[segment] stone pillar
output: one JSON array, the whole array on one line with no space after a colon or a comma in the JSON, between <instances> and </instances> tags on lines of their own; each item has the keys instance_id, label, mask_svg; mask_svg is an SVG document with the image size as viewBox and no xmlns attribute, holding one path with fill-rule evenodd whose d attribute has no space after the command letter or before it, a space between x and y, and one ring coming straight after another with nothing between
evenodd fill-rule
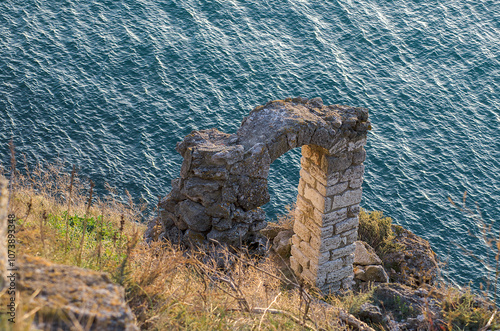
<instances>
[{"instance_id":1,"label":"stone pillar","mask_svg":"<svg viewBox=\"0 0 500 331\"><path fill-rule=\"evenodd\" d=\"M0 176L0 290L4 288L7 280L6 278L7 274L7 233L8 211L8 200L9 196L8 189L8 181L2 176Z\"/></svg>"},{"instance_id":2,"label":"stone pillar","mask_svg":"<svg viewBox=\"0 0 500 331\"><path fill-rule=\"evenodd\" d=\"M362 195L361 185L363 180L365 152L363 147L366 142L366 135L350 142L345 137L329 151L314 145L302 145L302 153L301 166L294 231L292 239L292 255L290 259L292 270L304 280L316 286L325 294L350 289L353 279L354 242L357 240L359 205Z\"/></svg>"}]
</instances>

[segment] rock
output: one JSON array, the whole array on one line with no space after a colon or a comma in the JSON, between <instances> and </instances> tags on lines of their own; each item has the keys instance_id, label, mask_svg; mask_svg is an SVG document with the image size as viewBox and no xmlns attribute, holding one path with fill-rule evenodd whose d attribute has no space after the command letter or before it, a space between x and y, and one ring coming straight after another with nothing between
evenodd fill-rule
<instances>
[{"instance_id":1,"label":"rock","mask_svg":"<svg viewBox=\"0 0 500 331\"><path fill-rule=\"evenodd\" d=\"M268 223L266 227L260 230L260 233L270 240L272 242L279 232L280 232L286 229L284 227L279 225L276 223Z\"/></svg>"},{"instance_id":2,"label":"rock","mask_svg":"<svg viewBox=\"0 0 500 331\"><path fill-rule=\"evenodd\" d=\"M358 315L361 320L370 323L377 324L381 324L383 321L384 316L383 316L381 311L380 308L372 304L368 303L365 303L360 306L360 309Z\"/></svg>"},{"instance_id":3,"label":"rock","mask_svg":"<svg viewBox=\"0 0 500 331\"><path fill-rule=\"evenodd\" d=\"M199 232L208 231L211 227L211 218L206 214L206 210L201 204L194 202L190 200L183 200L179 205L179 214L180 218L184 221L189 229ZM182 230L186 230L181 228L180 228Z\"/></svg>"},{"instance_id":4,"label":"rock","mask_svg":"<svg viewBox=\"0 0 500 331\"><path fill-rule=\"evenodd\" d=\"M386 272L382 266L378 265L370 265L365 267L364 278L365 281L376 282L386 283L390 280Z\"/></svg>"},{"instance_id":5,"label":"rock","mask_svg":"<svg viewBox=\"0 0 500 331\"><path fill-rule=\"evenodd\" d=\"M32 308L37 307L42 308L36 312L32 327L36 329L51 330L67 330L74 329L73 321L77 321L83 326L89 326L88 330L130 330L138 330L134 323L135 318L125 300L123 288L111 282L107 274L72 266L58 265L43 259L29 256L20 256L17 262L19 267L18 290L27 295L31 295L34 291L41 290L28 305Z\"/></svg>"},{"instance_id":6,"label":"rock","mask_svg":"<svg viewBox=\"0 0 500 331\"><path fill-rule=\"evenodd\" d=\"M364 266L369 265L382 265L382 260L379 258L374 249L365 242L361 241L356 241L355 244L356 246L354 254L354 260L353 265L360 265Z\"/></svg>"},{"instance_id":7,"label":"rock","mask_svg":"<svg viewBox=\"0 0 500 331\"><path fill-rule=\"evenodd\" d=\"M291 246L292 244L291 239L294 234L293 230L284 230L278 233L276 237L274 238L273 243L273 248L277 254L284 258L288 258L290 256Z\"/></svg>"},{"instance_id":8,"label":"rock","mask_svg":"<svg viewBox=\"0 0 500 331\"><path fill-rule=\"evenodd\" d=\"M438 264L435 253L431 248L429 242L418 236L408 230L394 224L392 228L396 236L394 242L403 248L394 252L390 252L382 257L382 260L386 270L392 270L389 275L391 281L411 286L417 286L423 284L434 284L438 274Z\"/></svg>"},{"instance_id":9,"label":"rock","mask_svg":"<svg viewBox=\"0 0 500 331\"><path fill-rule=\"evenodd\" d=\"M183 239L184 243L185 243L190 246L195 246L199 247L204 244L205 240L205 236L202 233L189 229L184 233Z\"/></svg>"}]
</instances>

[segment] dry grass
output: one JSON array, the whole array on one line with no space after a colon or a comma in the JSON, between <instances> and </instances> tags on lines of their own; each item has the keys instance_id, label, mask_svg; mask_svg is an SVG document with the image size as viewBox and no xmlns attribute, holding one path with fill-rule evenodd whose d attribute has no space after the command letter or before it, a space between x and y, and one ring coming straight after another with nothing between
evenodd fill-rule
<instances>
[{"instance_id":1,"label":"dry grass","mask_svg":"<svg viewBox=\"0 0 500 331\"><path fill-rule=\"evenodd\" d=\"M297 281L276 255L255 259L246 252L211 247L195 252L161 242L147 244L141 239L146 226L140 224L141 206L135 206L130 196L127 202L117 201L117 192L111 189L106 197L90 196L90 182L84 181L75 173L67 173L63 164L59 163L44 168L24 169L23 176L13 168L10 175L12 186L10 209L17 217L18 252L42 257L57 263L77 265L111 274L115 282L124 286L127 300L137 319L137 325L144 330L340 330L372 329L348 313L356 313L360 305L370 299L370 293L326 297L327 304L315 290ZM29 306L30 298L21 292L18 302L19 321L13 330L30 330L32 318L40 307ZM465 307L462 314L452 316L454 309L448 309L450 322L468 316ZM287 226L293 225L293 210L280 221ZM0 319L0 328L7 329L3 315ZM485 325L484 315L477 325ZM79 329L74 323L72 328ZM0 295L0 301L6 298Z\"/></svg>"},{"instance_id":2,"label":"dry grass","mask_svg":"<svg viewBox=\"0 0 500 331\"><path fill-rule=\"evenodd\" d=\"M195 252L157 242L148 245L141 239L145 227L140 223L140 210L130 200L126 203L116 201L114 192L103 198L90 195L91 189L90 183L82 180L76 173L66 173L62 162L45 168L25 169L23 175L13 170L10 210L17 218L18 252L42 257L57 263L76 265L109 273L115 281L125 287L127 300L136 316L138 327L149 330L182 329L294 330L313 329L338 330L347 329L344 312L323 303L297 282L286 278L275 258L270 256L256 260L244 252L231 251L222 247ZM28 329L37 308L32 307L24 313L26 324L18 323L15 330ZM27 298L19 298L19 302L30 302ZM290 222L289 216L284 222Z\"/></svg>"}]
</instances>

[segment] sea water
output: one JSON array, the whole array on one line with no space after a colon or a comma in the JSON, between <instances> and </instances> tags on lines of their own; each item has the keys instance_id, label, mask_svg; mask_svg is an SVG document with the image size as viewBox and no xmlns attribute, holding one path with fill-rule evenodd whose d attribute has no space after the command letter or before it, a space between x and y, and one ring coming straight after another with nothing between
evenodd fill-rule
<instances>
[{"instance_id":1,"label":"sea water","mask_svg":"<svg viewBox=\"0 0 500 331\"><path fill-rule=\"evenodd\" d=\"M500 221L499 199L500 195L500 2L480 0L341 0L35 0L2 0L0 4L0 162L5 168L9 166L8 141L12 138L18 153L24 153L31 164L62 158L80 168L80 175L93 180L102 189L105 182L155 205L158 197L169 193L171 179L178 177L182 158L175 150L176 143L192 131L215 127L227 133L235 133L245 115L254 107L271 100L297 96L322 98L326 104L344 104L369 108L373 130L369 132L362 206L368 210L381 210L399 224L428 240L441 258L447 261L443 274L456 284L467 285L470 280L477 289L489 270L462 250L460 246L493 263L491 251L481 238L480 222L453 208L447 198L460 202L464 191L468 193L467 206L481 210L483 222ZM269 179L271 201L265 208L271 221L295 201L299 176L300 149L294 149L273 163Z\"/></svg>"}]
</instances>

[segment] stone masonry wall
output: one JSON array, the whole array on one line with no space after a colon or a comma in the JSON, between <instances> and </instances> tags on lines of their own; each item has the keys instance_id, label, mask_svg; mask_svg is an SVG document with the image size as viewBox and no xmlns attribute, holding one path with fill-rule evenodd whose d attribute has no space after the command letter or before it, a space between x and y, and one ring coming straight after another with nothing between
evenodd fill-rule
<instances>
[{"instance_id":1,"label":"stone masonry wall","mask_svg":"<svg viewBox=\"0 0 500 331\"><path fill-rule=\"evenodd\" d=\"M145 236L147 240L165 239L190 246L216 241L235 246L263 241L259 231L266 226L265 213L260 207L269 201L267 178L271 163L289 150L298 147L302 147L302 157L296 219L294 229L291 263L295 273L325 292L349 288L353 277L352 263L358 223L358 217L365 152L363 148L370 125L367 109L335 105L325 106L320 99L289 98L270 102L263 106L258 106L243 119L240 129L234 134L226 134L215 129L194 131L177 144L177 150L184 158L179 178L172 180L172 191L159 202L159 218L149 223Z\"/></svg>"},{"instance_id":2,"label":"stone masonry wall","mask_svg":"<svg viewBox=\"0 0 500 331\"><path fill-rule=\"evenodd\" d=\"M366 154L363 146L367 140L362 139L355 142L346 142L335 155L329 155L328 151L320 147L309 145L302 147L302 153L300 177L294 226L294 235L292 239L292 255L290 259L292 270L304 279L317 286L323 293L336 292L343 289L349 289L353 280L354 243L357 239L359 205L362 196L361 187L364 170L363 162Z\"/></svg>"}]
</instances>

